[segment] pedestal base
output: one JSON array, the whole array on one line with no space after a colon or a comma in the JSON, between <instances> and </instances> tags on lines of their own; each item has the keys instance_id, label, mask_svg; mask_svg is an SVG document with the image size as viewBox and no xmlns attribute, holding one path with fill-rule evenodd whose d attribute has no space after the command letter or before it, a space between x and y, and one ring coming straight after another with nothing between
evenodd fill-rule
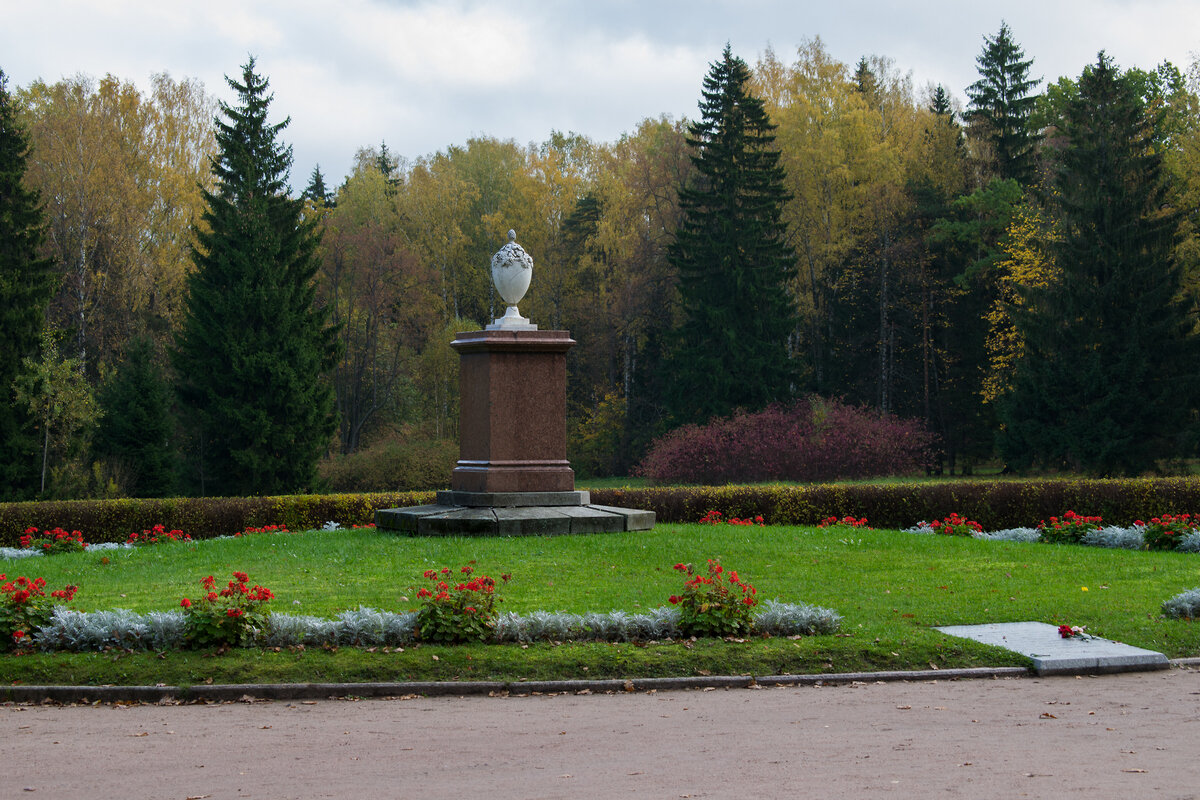
<instances>
[{"instance_id":1,"label":"pedestal base","mask_svg":"<svg viewBox=\"0 0 1200 800\"><path fill-rule=\"evenodd\" d=\"M589 492L476 493L453 491L438 492L437 504L375 511L375 521L377 529L412 535L500 536L555 535L617 532L653 529L655 512L590 504Z\"/></svg>"}]
</instances>

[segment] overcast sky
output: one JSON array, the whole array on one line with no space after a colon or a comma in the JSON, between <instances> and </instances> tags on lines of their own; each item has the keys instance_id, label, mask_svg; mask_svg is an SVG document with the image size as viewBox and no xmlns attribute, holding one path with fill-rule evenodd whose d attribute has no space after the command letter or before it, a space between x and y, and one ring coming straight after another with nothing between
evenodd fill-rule
<instances>
[{"instance_id":1,"label":"overcast sky","mask_svg":"<svg viewBox=\"0 0 1200 800\"><path fill-rule=\"evenodd\" d=\"M787 64L803 40L820 35L832 56L852 65L862 55L886 55L920 87L939 82L964 103L964 88L977 77L975 61L986 35L994 35L1005 19L1040 77L1076 76L1104 48L1120 66L1150 68L1167 59L1185 71L1200 48L1200 2L1189 0L1059 0L988 2L969 0L821 0L512 0L437 1L395 0L0 0L0 68L10 76L10 89L38 78L51 82L80 73L97 77L110 73L147 89L153 72L200 79L221 100L233 99L222 75L235 75L251 53L274 89L273 119L292 118L282 138L294 148L293 184L303 185L316 162L334 186L342 181L358 148L386 141L391 151L412 159L484 135L526 143L545 140L552 130L580 132L598 141L613 141L647 117L694 118L704 75L727 41L751 65L768 46Z\"/></svg>"}]
</instances>

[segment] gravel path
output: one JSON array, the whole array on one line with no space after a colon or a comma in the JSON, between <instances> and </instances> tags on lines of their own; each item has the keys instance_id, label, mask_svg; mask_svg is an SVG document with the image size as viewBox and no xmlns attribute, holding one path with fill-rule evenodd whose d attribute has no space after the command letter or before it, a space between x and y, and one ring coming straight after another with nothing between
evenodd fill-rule
<instances>
[{"instance_id":1,"label":"gravel path","mask_svg":"<svg viewBox=\"0 0 1200 800\"><path fill-rule=\"evenodd\" d=\"M0 761L4 766L0 798L271 798L420 798L452 796L502 798L631 798L1114 797L1200 798L1200 669L1175 670L1096 677L1019 678L616 694L409 698L351 701L280 701L202 705L0 706Z\"/></svg>"}]
</instances>

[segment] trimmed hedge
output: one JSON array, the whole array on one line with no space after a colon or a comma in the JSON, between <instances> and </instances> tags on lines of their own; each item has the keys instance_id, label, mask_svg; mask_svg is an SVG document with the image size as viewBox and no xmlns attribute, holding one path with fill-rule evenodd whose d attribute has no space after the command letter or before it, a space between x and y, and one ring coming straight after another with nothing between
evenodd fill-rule
<instances>
[{"instance_id":1,"label":"trimmed hedge","mask_svg":"<svg viewBox=\"0 0 1200 800\"><path fill-rule=\"evenodd\" d=\"M696 522L710 510L720 511L726 518L763 516L768 524L815 525L829 516L866 517L872 527L902 529L956 512L980 522L986 531L1035 526L1041 521L1069 510L1102 517L1108 525L1127 525L1165 513L1200 512L1200 477L1154 479L945 481L913 484L863 485L672 487L590 490L593 504L654 510L659 522ZM319 528L329 520L345 525L370 523L376 509L434 503L434 491L357 494L307 495L243 498L195 498L65 501L0 504L0 546L16 547L25 528L80 530L89 543L124 542L130 533L158 525L179 529L198 539L233 534L249 526L285 525L292 530Z\"/></svg>"},{"instance_id":2,"label":"trimmed hedge","mask_svg":"<svg viewBox=\"0 0 1200 800\"><path fill-rule=\"evenodd\" d=\"M1036 525L1042 520L1071 509L1082 514L1102 516L1105 523L1126 525L1164 513L1179 513L1200 511L1200 477L1179 478L1088 480L1057 479L973 481L946 481L912 484L830 484L806 486L739 486L592 490L593 503L653 510L660 522L697 522L708 510L719 510L725 518L763 516L768 524L815 525L829 516L866 516L872 527L901 529L955 512L980 522L986 531Z\"/></svg>"},{"instance_id":3,"label":"trimmed hedge","mask_svg":"<svg viewBox=\"0 0 1200 800\"><path fill-rule=\"evenodd\" d=\"M434 502L435 492L426 491L355 494L298 495L239 498L189 498L90 500L10 503L0 505L0 546L16 547L24 530L31 526L41 529L59 527L69 530L81 530L87 543L124 542L131 532L146 530L156 524L183 531L196 540L237 533L250 526L283 525L295 531L319 528L330 520L343 525L362 525L372 522L375 509L425 504Z\"/></svg>"}]
</instances>

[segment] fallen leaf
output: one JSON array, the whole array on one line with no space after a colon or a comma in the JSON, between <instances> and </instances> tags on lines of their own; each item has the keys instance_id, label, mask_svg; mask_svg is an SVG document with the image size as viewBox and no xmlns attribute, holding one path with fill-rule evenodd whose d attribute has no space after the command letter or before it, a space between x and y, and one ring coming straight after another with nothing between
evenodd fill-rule
<instances>
[{"instance_id":1,"label":"fallen leaf","mask_svg":"<svg viewBox=\"0 0 1200 800\"><path fill-rule=\"evenodd\" d=\"M1048 712L1043 712L1040 716L1040 718L1045 719L1057 719L1056 716Z\"/></svg>"},{"instance_id":2,"label":"fallen leaf","mask_svg":"<svg viewBox=\"0 0 1200 800\"><path fill-rule=\"evenodd\" d=\"M911 705L901 705L895 707L899 710L909 710L912 708Z\"/></svg>"},{"instance_id":3,"label":"fallen leaf","mask_svg":"<svg viewBox=\"0 0 1200 800\"><path fill-rule=\"evenodd\" d=\"M1127 773L1137 773L1144 774L1148 771L1144 769L1123 769L1120 771Z\"/></svg>"}]
</instances>

